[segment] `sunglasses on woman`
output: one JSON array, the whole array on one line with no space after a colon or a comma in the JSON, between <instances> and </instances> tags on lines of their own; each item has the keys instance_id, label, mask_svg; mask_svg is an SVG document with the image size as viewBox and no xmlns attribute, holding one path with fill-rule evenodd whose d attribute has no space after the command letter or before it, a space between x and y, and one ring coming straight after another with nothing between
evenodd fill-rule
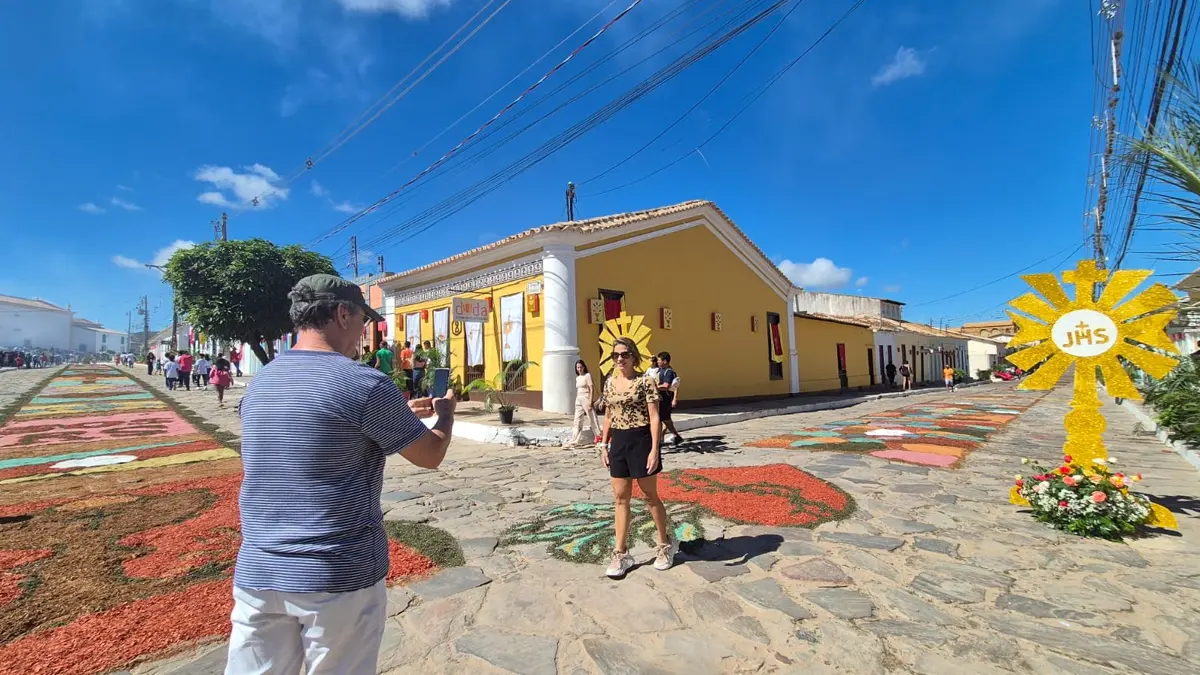
<instances>
[{"instance_id":1,"label":"sunglasses on woman","mask_svg":"<svg viewBox=\"0 0 1200 675\"><path fill-rule=\"evenodd\" d=\"M622 359L631 358L631 352L627 351L623 351L619 352L615 351L613 353L613 359L616 360Z\"/></svg>"}]
</instances>

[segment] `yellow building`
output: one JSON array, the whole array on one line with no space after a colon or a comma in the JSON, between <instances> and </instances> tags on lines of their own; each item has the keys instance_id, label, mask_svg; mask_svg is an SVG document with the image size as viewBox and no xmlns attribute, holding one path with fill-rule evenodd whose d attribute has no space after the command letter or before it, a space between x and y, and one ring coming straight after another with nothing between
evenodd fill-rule
<instances>
[{"instance_id":1,"label":"yellow building","mask_svg":"<svg viewBox=\"0 0 1200 675\"><path fill-rule=\"evenodd\" d=\"M794 322L790 320L796 288L719 208L707 201L692 201L671 206L535 228L428 265L380 279L391 342L430 341L448 352L453 375L468 381L478 376L494 377L503 363L517 358L538 363L525 373L523 405L563 413L573 411L575 389L574 364L582 358L595 376L599 373L599 337L603 322L621 315L640 316L653 331L649 347L652 352L669 351L681 377L680 404L784 396L801 392ZM455 298L482 300L488 305L486 321L452 321L451 308ZM866 358L854 352L850 359Z\"/></svg>"},{"instance_id":2,"label":"yellow building","mask_svg":"<svg viewBox=\"0 0 1200 675\"><path fill-rule=\"evenodd\" d=\"M875 370L875 335L870 322L864 319L805 312L795 312L795 331L799 339L798 361L800 393L871 387L881 380Z\"/></svg>"}]
</instances>

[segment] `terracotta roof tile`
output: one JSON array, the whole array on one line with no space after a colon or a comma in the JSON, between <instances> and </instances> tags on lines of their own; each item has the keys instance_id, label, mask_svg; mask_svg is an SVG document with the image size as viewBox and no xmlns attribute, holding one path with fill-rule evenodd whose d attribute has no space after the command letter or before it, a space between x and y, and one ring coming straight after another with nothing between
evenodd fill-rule
<instances>
[{"instance_id":1,"label":"terracotta roof tile","mask_svg":"<svg viewBox=\"0 0 1200 675\"><path fill-rule=\"evenodd\" d=\"M504 238L490 244L472 249L419 267L379 278L375 282L380 283L392 281L507 245L513 242L550 232L578 232L584 234L591 234L664 216L674 215L705 206L710 206L729 222L751 248L769 262L769 257L737 226L731 218L713 202L706 200L691 200L682 203L637 211L607 215L589 219L561 222L532 228ZM784 277L781 271L779 276Z\"/></svg>"}]
</instances>

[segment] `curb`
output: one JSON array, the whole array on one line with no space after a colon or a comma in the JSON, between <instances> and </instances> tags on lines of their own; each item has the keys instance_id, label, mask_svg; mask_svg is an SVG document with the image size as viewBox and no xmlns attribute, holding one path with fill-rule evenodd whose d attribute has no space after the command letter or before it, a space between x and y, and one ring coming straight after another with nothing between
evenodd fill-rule
<instances>
[{"instance_id":1,"label":"curb","mask_svg":"<svg viewBox=\"0 0 1200 675\"><path fill-rule=\"evenodd\" d=\"M1153 430L1156 437L1162 444L1171 449L1182 457L1196 469L1200 471L1200 453L1195 449L1188 447L1183 441L1170 441L1168 432L1164 429L1140 407L1136 406L1130 400L1123 400L1120 406L1132 413L1147 430Z\"/></svg>"},{"instance_id":2,"label":"curb","mask_svg":"<svg viewBox=\"0 0 1200 675\"><path fill-rule=\"evenodd\" d=\"M864 403L884 399L905 397L938 391L937 386L924 389L881 393L818 403L802 404L734 413L722 413L689 419L679 419L674 423L680 432L735 423L755 419L791 414L832 410L851 407ZM551 427L536 427L524 426L502 427L470 422L456 421L453 433L455 437L479 442L505 444L511 446L538 445L562 445L572 436L572 428L567 426ZM958 385L957 390L992 383L981 381ZM431 417L422 421L430 428L434 422Z\"/></svg>"}]
</instances>

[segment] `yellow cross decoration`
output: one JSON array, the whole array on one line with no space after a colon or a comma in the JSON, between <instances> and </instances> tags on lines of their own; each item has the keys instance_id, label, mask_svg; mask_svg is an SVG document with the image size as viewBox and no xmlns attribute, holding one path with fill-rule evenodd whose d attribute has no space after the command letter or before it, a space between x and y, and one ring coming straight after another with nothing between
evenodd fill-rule
<instances>
[{"instance_id":1,"label":"yellow cross decoration","mask_svg":"<svg viewBox=\"0 0 1200 675\"><path fill-rule=\"evenodd\" d=\"M630 337L637 347L644 364L648 364L651 354L649 346L651 335L651 330L644 322L644 316L639 315L631 316L623 312L618 317L605 322L601 331L599 340L600 346L600 369L605 376L610 375L614 367L612 356L613 343L620 337Z\"/></svg>"},{"instance_id":2,"label":"yellow cross decoration","mask_svg":"<svg viewBox=\"0 0 1200 675\"><path fill-rule=\"evenodd\" d=\"M1101 372L1108 395L1140 401L1141 395L1122 366L1122 358L1157 379L1166 376L1179 362L1168 354L1179 354L1164 330L1176 315L1177 297L1163 284L1154 284L1125 302L1120 302L1153 273L1147 270L1123 270L1112 273L1099 269L1093 260L1082 260L1074 270L1063 272L1063 281L1074 286L1074 298L1069 297L1052 272L1021 277L1041 296L1028 292L1009 303L1022 314L1007 312L1019 330L1009 344L1021 349L1006 359L1026 371L1040 364L1017 388L1027 390L1052 390L1072 364L1076 367L1071 408L1064 421L1067 434L1064 453L1086 470L1108 455L1102 439L1106 425L1097 388L1097 368ZM1153 503L1152 524L1174 527L1174 517L1164 508Z\"/></svg>"}]
</instances>

